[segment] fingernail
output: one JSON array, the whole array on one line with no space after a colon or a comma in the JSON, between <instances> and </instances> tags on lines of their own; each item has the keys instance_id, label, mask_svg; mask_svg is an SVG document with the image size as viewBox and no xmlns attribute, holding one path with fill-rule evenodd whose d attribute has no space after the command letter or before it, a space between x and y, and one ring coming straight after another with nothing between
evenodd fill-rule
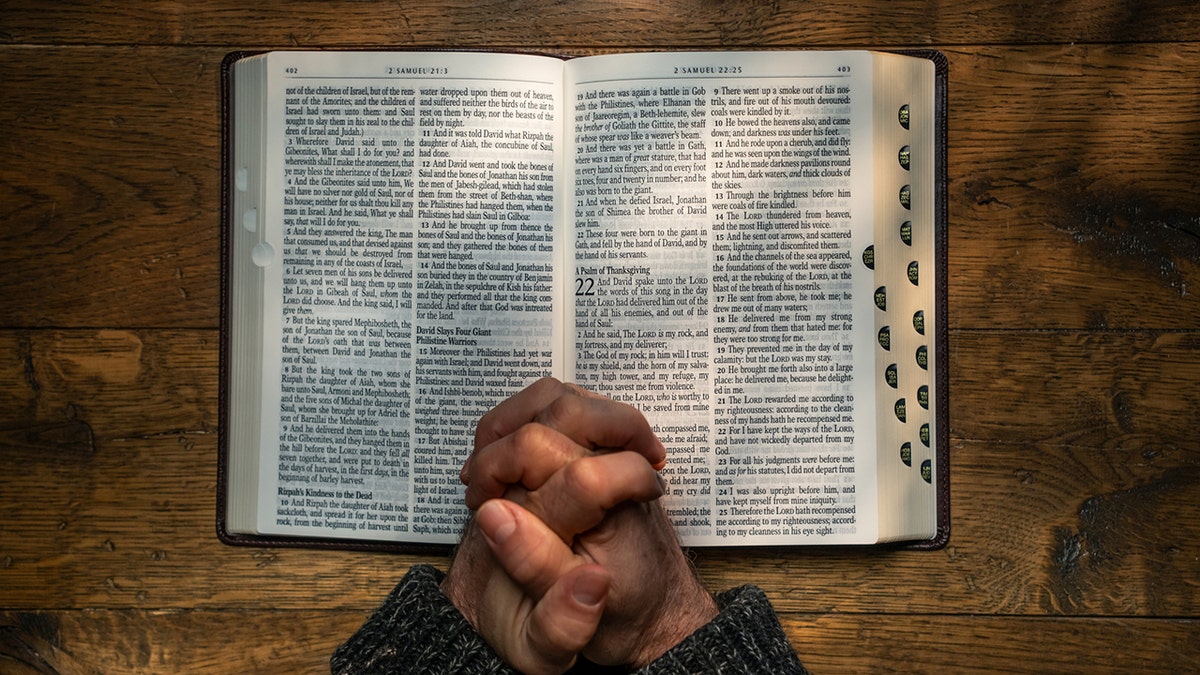
<instances>
[{"instance_id":1,"label":"fingernail","mask_svg":"<svg viewBox=\"0 0 1200 675\"><path fill-rule=\"evenodd\" d=\"M483 535L496 545L502 545L512 534L516 528L516 522L511 512L498 500L490 500L482 505L476 513L476 519Z\"/></svg>"},{"instance_id":2,"label":"fingernail","mask_svg":"<svg viewBox=\"0 0 1200 675\"><path fill-rule=\"evenodd\" d=\"M590 607L597 605L607 593L609 582L608 578L600 574L583 574L575 581L572 591L573 598L582 605Z\"/></svg>"}]
</instances>

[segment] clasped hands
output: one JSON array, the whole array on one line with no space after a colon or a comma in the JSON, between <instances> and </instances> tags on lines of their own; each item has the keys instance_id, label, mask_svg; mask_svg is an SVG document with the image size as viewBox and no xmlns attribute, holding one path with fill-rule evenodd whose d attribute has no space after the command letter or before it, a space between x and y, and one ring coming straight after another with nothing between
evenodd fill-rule
<instances>
[{"instance_id":1,"label":"clasped hands","mask_svg":"<svg viewBox=\"0 0 1200 675\"><path fill-rule=\"evenodd\" d=\"M546 377L514 395L480 418L473 451L462 470L467 505L476 512L457 550L442 589L487 642L509 665L528 673L560 673L571 667L580 655L597 664L638 668L649 663L716 616L717 608L688 565L671 524L657 500L666 490L658 470L665 464L665 449L642 414L632 407Z\"/></svg>"}]
</instances>

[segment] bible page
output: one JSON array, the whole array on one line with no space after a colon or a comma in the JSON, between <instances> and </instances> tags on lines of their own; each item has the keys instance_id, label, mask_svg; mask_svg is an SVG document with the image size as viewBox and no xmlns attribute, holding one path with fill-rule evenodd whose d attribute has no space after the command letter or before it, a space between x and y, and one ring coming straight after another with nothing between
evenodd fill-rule
<instances>
[{"instance_id":1,"label":"bible page","mask_svg":"<svg viewBox=\"0 0 1200 675\"><path fill-rule=\"evenodd\" d=\"M555 170L559 162L562 61L518 54L279 52L267 56L265 200L257 209L255 257L263 303L263 338L258 530L275 534L455 543L466 515L458 472L472 444L475 423L486 410L539 377L554 372L564 291L554 264L562 243L553 226L556 211Z\"/></svg>"},{"instance_id":2,"label":"bible page","mask_svg":"<svg viewBox=\"0 0 1200 675\"><path fill-rule=\"evenodd\" d=\"M868 53L711 53L622 54L569 61L565 101L568 185L564 208L574 307L567 338L569 379L642 409L667 447L668 510L686 545L870 543L876 540L875 411L871 276L853 263L872 239L872 62Z\"/></svg>"}]
</instances>

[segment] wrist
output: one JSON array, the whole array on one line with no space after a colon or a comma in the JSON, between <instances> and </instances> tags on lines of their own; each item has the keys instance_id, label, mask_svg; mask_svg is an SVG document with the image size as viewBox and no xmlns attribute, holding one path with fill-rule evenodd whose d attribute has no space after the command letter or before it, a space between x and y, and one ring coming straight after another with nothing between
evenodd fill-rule
<instances>
[{"instance_id":1,"label":"wrist","mask_svg":"<svg viewBox=\"0 0 1200 675\"><path fill-rule=\"evenodd\" d=\"M693 633L711 622L720 613L716 602L695 576L689 573L676 588L672 588L670 592L674 597L671 601L663 602L656 618L643 633L643 637L630 655L630 667L635 670L645 667L682 642Z\"/></svg>"},{"instance_id":2,"label":"wrist","mask_svg":"<svg viewBox=\"0 0 1200 675\"><path fill-rule=\"evenodd\" d=\"M438 587L474 629L479 630L478 613L478 601L481 596L490 573L486 567L486 559L490 554L475 534L477 527L473 517L468 523L462 539L453 554L448 571Z\"/></svg>"}]
</instances>

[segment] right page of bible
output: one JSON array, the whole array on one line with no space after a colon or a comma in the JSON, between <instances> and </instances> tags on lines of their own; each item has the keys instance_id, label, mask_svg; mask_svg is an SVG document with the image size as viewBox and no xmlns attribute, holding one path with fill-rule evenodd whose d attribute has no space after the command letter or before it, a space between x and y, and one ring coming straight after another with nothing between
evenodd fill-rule
<instances>
[{"instance_id":1,"label":"right page of bible","mask_svg":"<svg viewBox=\"0 0 1200 675\"><path fill-rule=\"evenodd\" d=\"M863 251L875 251L878 193L875 163L896 160L878 157L877 100L871 53L715 53L609 55L567 63L566 142L575 146L566 159L567 266L574 289L574 325L567 328L568 379L642 409L668 449L668 509L686 545L873 543L888 536L880 533L880 474L895 471L880 464L901 460L878 445L877 271L863 264Z\"/></svg>"}]
</instances>

